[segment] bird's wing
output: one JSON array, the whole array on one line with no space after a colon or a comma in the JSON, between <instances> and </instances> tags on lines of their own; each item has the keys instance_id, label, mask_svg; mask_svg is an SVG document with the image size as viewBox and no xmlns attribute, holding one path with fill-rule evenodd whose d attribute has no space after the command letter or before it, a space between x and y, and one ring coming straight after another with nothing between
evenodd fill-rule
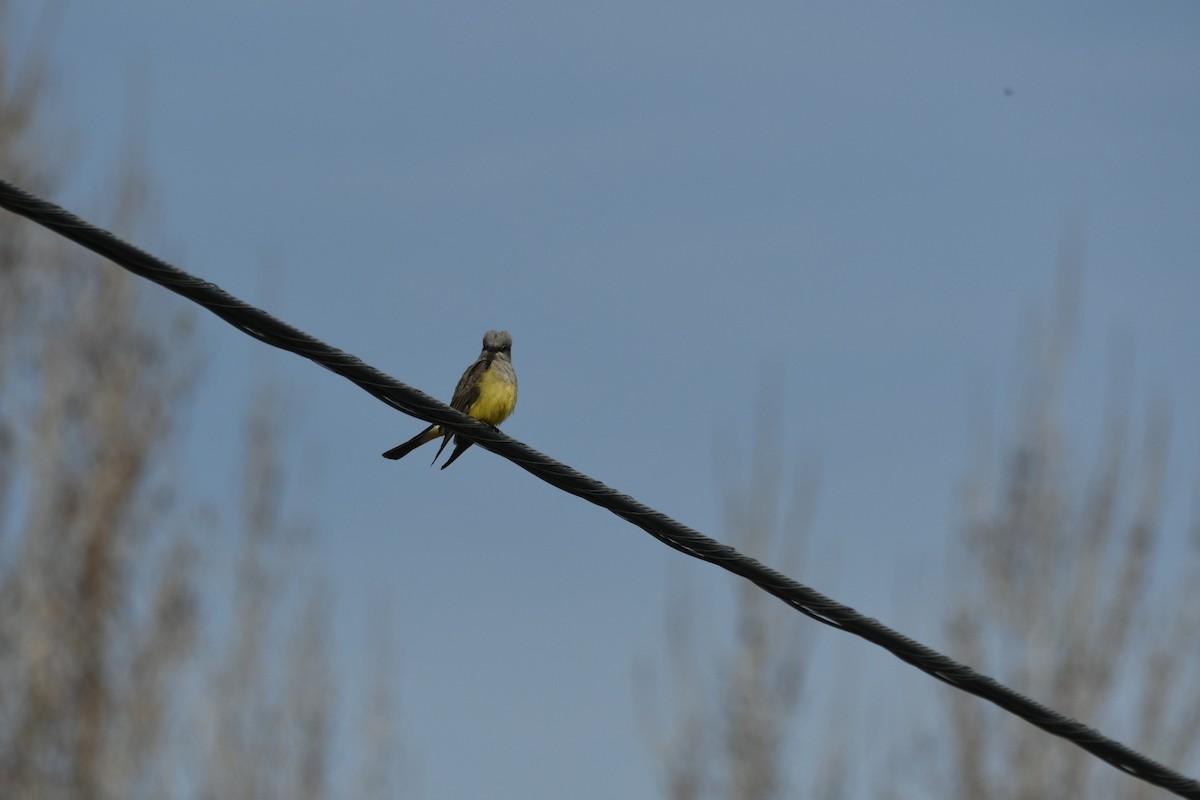
<instances>
[{"instance_id":1,"label":"bird's wing","mask_svg":"<svg viewBox=\"0 0 1200 800\"><path fill-rule=\"evenodd\" d=\"M475 362L464 372L455 389L450 405L460 412L467 413L479 396L479 387L483 373L487 370L488 366L486 360L480 359Z\"/></svg>"}]
</instances>

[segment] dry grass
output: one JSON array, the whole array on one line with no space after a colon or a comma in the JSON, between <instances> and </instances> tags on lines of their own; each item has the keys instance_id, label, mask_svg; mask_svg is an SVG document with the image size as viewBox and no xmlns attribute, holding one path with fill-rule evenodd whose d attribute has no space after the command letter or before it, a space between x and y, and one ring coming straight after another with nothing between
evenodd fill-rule
<instances>
[{"instance_id":1,"label":"dry grass","mask_svg":"<svg viewBox=\"0 0 1200 800\"><path fill-rule=\"evenodd\" d=\"M673 800L697 800L708 797L760 800L795 796L785 764L787 741L800 703L810 628L797 624L795 613L750 583L737 580L734 589L735 626L726 656L715 658L716 669L708 672L702 665L715 659L698 648L695 633L701 618L685 588L676 589L669 602L666 631L669 693L676 717L660 748L665 795ZM795 574L800 570L814 501L814 481L801 476L788 479L779 448L780 415L777 408L760 410L749 472L743 483L723 474L722 481L731 486L723 503L725 536L739 550ZM837 787L839 769L832 761L811 783ZM724 464L736 447L721 447ZM827 790L813 789L804 796L827 795Z\"/></svg>"},{"instance_id":2,"label":"dry grass","mask_svg":"<svg viewBox=\"0 0 1200 800\"><path fill-rule=\"evenodd\" d=\"M376 767L357 795L330 786L335 698L329 658L325 598L292 570L297 515L282 506L282 490L288 478L271 421L279 409L267 397L248 421L239 518L226 535L241 544L231 599L217 596L222 576L205 571L197 544L218 532L201 526L198 500L177 483L173 461L179 446L177 413L186 406L194 365L188 324L146 312L137 280L13 216L0 214L0 597L0 797L46 800L61 798L296 798L394 796L395 782L384 765L393 764L395 737L378 734L395 723L387 702L375 703L370 733L355 750ZM32 165L63 164L39 124L49 82L37 47L22 49L34 59L16 65L0 36L0 174L20 185L54 196L58 176ZM145 187L132 171L108 206L112 227L133 231L144 210ZM214 612L226 602L230 624ZM0 0L0 23L9 8Z\"/></svg>"},{"instance_id":3,"label":"dry grass","mask_svg":"<svg viewBox=\"0 0 1200 800\"><path fill-rule=\"evenodd\" d=\"M1048 332L1034 336L1038 349L1014 430L1000 453L998 470L985 461L968 491L964 553L956 579L966 589L948 625L955 655L1025 692L1179 769L1195 763L1200 721L1200 664L1195 657L1200 576L1194 550L1189 564L1169 576L1170 586L1151 587L1152 559L1165 533L1162 522L1169 427L1164 409L1153 407L1140 431L1131 435L1127 397L1115 398L1094 456L1069 440L1062 422L1062 399L1074 328L1078 272L1068 264ZM1154 796L1160 791L1120 774L1075 747L1009 718L966 695L955 694L950 701L950 745L953 752L953 795L976 798L1110 797L1135 798Z\"/></svg>"}]
</instances>

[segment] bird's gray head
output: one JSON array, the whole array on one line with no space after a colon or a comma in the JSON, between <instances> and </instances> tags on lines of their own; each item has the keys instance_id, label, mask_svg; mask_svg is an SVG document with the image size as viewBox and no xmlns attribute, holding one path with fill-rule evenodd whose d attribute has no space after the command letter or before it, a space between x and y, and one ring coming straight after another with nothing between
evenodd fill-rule
<instances>
[{"instance_id":1,"label":"bird's gray head","mask_svg":"<svg viewBox=\"0 0 1200 800\"><path fill-rule=\"evenodd\" d=\"M490 330L483 336L483 351L488 354L503 354L507 356L511 356L512 336L506 331L500 331Z\"/></svg>"}]
</instances>

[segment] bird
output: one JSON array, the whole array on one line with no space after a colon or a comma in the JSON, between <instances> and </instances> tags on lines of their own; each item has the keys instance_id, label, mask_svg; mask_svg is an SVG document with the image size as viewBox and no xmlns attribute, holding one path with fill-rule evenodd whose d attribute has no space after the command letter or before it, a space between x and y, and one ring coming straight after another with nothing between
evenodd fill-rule
<instances>
[{"instance_id":1,"label":"bird","mask_svg":"<svg viewBox=\"0 0 1200 800\"><path fill-rule=\"evenodd\" d=\"M517 376L511 361L512 336L506 331L489 330L483 336L481 352L477 360L466 369L457 384L450 405L457 410L494 427L506 420L515 408L518 390ZM443 431L439 425L432 424L413 438L383 453L384 458L398 460L420 446L441 437L443 441L431 464L437 461L452 437L455 437L455 449L440 469L445 469L473 444L473 440L456 435L451 431Z\"/></svg>"}]
</instances>

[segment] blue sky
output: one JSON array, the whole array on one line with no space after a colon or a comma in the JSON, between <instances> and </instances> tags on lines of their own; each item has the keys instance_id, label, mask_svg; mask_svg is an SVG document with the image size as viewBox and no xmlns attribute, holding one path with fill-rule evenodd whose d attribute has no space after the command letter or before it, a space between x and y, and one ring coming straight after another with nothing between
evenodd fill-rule
<instances>
[{"instance_id":1,"label":"blue sky","mask_svg":"<svg viewBox=\"0 0 1200 800\"><path fill-rule=\"evenodd\" d=\"M1182 531L1200 452L1200 84L1200 6L1194 3L633 3L290 3L67 3L52 42L60 125L86 156L62 203L89 218L131 135L151 174L158 207L137 243L418 388L446 399L488 327L511 330L522 398L506 432L720 539L722 476L741 470L762 391L777 391L785 420L777 435L788 462L821 474L810 561L797 578L938 647L944 600L955 590L943 567L981 416L1013 409L1030 317L1049 306L1061 242L1077 235L1086 253L1077 359L1068 380L1067 429L1090 438L1102 414L1114 348L1127 354L1135 395L1168 398L1173 410L1172 526ZM240 456L237 420L264 372L285 389L292 453L336 600L347 675L360 669L361 619L384 596L396 633L406 746L423 796L655 797L655 763L634 712L633 664L658 657L666 576L681 571L712 608L728 597L733 578L683 559L617 519L551 490L486 452L473 451L445 472L427 469L424 451L395 464L378 455L420 427L311 363L263 347L207 315L196 328L207 368L189 424L185 471L214 497L231 496L230 467ZM884 653L820 630L813 645L867 681L944 692ZM872 725L872 746L887 751L908 732ZM717 442L745 438L740 457ZM813 695L836 690L814 677Z\"/></svg>"}]
</instances>

